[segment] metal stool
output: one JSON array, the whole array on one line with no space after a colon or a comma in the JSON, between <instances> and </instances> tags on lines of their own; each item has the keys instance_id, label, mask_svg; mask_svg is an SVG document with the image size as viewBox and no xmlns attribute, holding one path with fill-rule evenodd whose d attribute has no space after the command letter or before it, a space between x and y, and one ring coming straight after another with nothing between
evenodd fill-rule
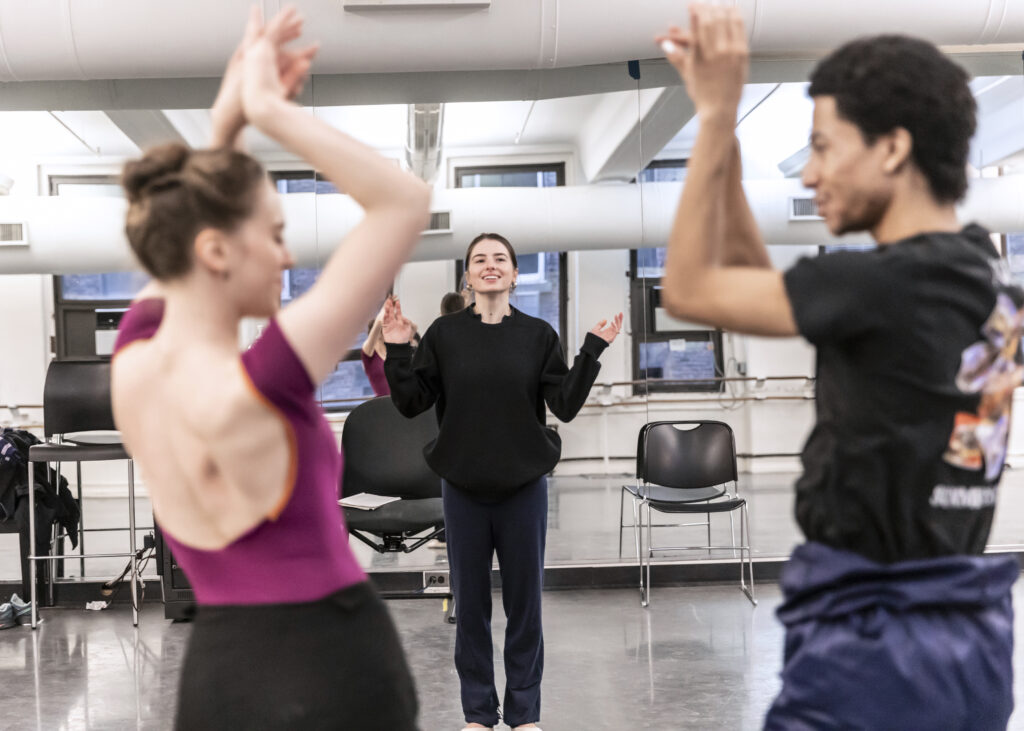
<instances>
[{"instance_id":1,"label":"metal stool","mask_svg":"<svg viewBox=\"0 0 1024 731\"><path fill-rule=\"evenodd\" d=\"M86 554L76 555L35 556L36 534L34 494L29 500L30 545L33 555L29 555L31 594L31 625L34 630L38 625L38 593L36 579L36 561L60 561L66 558L106 558L129 557L133 624L138 625L137 564L134 488L134 464L116 435L88 435L79 432L114 431L115 427L112 413L110 383L110 363L94 361L52 361L48 369L44 389L44 425L45 443L32 446L29 451L28 477L30 491L34 489L34 463L39 462L80 462L123 460L128 462L129 540L130 553Z\"/></svg>"}]
</instances>

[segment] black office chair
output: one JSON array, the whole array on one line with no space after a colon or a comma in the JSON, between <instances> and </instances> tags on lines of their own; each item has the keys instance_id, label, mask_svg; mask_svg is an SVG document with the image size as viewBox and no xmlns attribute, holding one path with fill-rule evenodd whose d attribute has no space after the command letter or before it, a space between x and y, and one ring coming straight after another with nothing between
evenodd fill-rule
<instances>
[{"instance_id":1,"label":"black office chair","mask_svg":"<svg viewBox=\"0 0 1024 731\"><path fill-rule=\"evenodd\" d=\"M623 496L628 492L633 498L633 527L640 573L641 604L648 607L650 591L650 565L655 552L694 550L740 550L740 588L752 604L756 605L747 501L738 495L735 441L731 428L726 423L715 421L661 421L643 425L638 438L637 484L623 486ZM677 527L681 526L707 526L708 544L704 546L653 546L652 527ZM730 546L711 546L711 514L728 512L732 523L732 511L740 510L740 544L736 545L735 532ZM706 514L706 521L681 524L652 524L652 511L676 514ZM646 551L643 546L642 529L646 523ZM620 501L620 550L621 554L622 505ZM728 491L729 482L733 487L733 494Z\"/></svg>"},{"instance_id":2,"label":"black office chair","mask_svg":"<svg viewBox=\"0 0 1024 731\"><path fill-rule=\"evenodd\" d=\"M34 462L55 463L74 462L78 464L79 502L81 498L81 462L127 460L128 478L129 538L130 551L126 553L86 554L84 543L84 523L82 523L82 554L66 557L57 552L40 556L36 550L29 558L31 578L32 628L37 626L37 607L36 562L62 560L66 558L105 558L128 557L130 562L129 577L131 584L132 619L134 626L138 624L138 601L137 590L138 572L136 538L134 488L134 465L117 436L79 434L85 432L116 430L112 413L110 373L110 363L105 361L52 361L48 368L44 388L43 406L45 443L29 448L29 484L34 484ZM29 500L30 546L36 546L34 501Z\"/></svg>"},{"instance_id":3,"label":"black office chair","mask_svg":"<svg viewBox=\"0 0 1024 731\"><path fill-rule=\"evenodd\" d=\"M440 479L427 465L422 451L424 446L436 437L438 429L433 409L409 420L399 413L389 397L379 397L360 404L347 417L342 434L344 465L342 488L344 497L364 493L402 498L374 510L343 509L349 533L379 553L398 552L409 553L443 533L444 523Z\"/></svg>"}]
</instances>

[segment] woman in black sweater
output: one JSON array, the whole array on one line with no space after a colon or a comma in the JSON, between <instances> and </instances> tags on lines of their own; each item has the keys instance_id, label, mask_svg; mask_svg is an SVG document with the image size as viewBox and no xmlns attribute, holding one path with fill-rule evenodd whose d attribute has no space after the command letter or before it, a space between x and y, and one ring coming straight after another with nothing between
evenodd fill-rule
<instances>
[{"instance_id":1,"label":"woman in black sweater","mask_svg":"<svg viewBox=\"0 0 1024 731\"><path fill-rule=\"evenodd\" d=\"M467 283L475 295L475 305L436 320L424 335L414 357L408 343L410 325L397 301L388 305L382 327L387 350L385 370L394 403L409 418L435 405L439 426L438 437L424 449L427 462L442 480L448 550L457 619L455 658L467 728L492 728L499 720L492 656L490 563L497 552L503 585L502 598L507 620L504 656L506 679L503 720L514 728L534 728L539 718L543 651L541 597L547 514L547 475L558 462L562 445L556 432L545 427L546 406L563 422L574 418L584 403L600 369L598 358L620 331L622 314L598 324L588 335L571 369L565 364L558 335L546 322L518 311L508 303L518 275L516 254L505 237L492 233L476 236L466 252Z\"/></svg>"}]
</instances>

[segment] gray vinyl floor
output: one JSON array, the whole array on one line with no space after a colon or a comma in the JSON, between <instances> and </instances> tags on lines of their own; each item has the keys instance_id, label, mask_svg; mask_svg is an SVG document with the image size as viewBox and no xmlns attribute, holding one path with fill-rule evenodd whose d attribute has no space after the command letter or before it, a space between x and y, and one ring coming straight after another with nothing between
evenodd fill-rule
<instances>
[{"instance_id":1,"label":"gray vinyl floor","mask_svg":"<svg viewBox=\"0 0 1024 731\"><path fill-rule=\"evenodd\" d=\"M782 634L773 614L779 594L774 586L762 586L760 606L752 608L734 586L656 588L650 608L640 608L635 590L548 591L544 597L546 657L541 723L546 731L644 729L757 729L778 687ZM127 608L95 612L67 609L49 609L37 632L24 626L0 632L0 676L5 694L0 729L169 729L172 725L178 675L191 625L166 622L157 603L144 608L138 629L133 629ZM457 678L451 662L455 628L443 622L439 602L430 600L389 601L417 684L423 730L459 730L462 726ZM495 646L500 647L505 623L498 609L494 624ZM500 693L503 680L498 652L495 656ZM1024 730L1019 712L1009 727ZM1019 603L1023 590L1019 584L1014 596Z\"/></svg>"}]
</instances>

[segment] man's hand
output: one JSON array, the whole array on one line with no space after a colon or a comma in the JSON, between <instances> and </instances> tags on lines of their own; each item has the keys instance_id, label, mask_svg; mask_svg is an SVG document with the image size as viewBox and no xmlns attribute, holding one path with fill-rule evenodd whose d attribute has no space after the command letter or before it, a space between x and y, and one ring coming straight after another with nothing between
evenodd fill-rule
<instances>
[{"instance_id":1,"label":"man's hand","mask_svg":"<svg viewBox=\"0 0 1024 731\"><path fill-rule=\"evenodd\" d=\"M686 32L674 26L656 40L667 51L667 40L674 49L666 54L667 60L678 70L699 117L704 118L722 114L735 116L747 75L749 52L744 25L739 12L734 9L696 3L689 6L690 28Z\"/></svg>"}]
</instances>

